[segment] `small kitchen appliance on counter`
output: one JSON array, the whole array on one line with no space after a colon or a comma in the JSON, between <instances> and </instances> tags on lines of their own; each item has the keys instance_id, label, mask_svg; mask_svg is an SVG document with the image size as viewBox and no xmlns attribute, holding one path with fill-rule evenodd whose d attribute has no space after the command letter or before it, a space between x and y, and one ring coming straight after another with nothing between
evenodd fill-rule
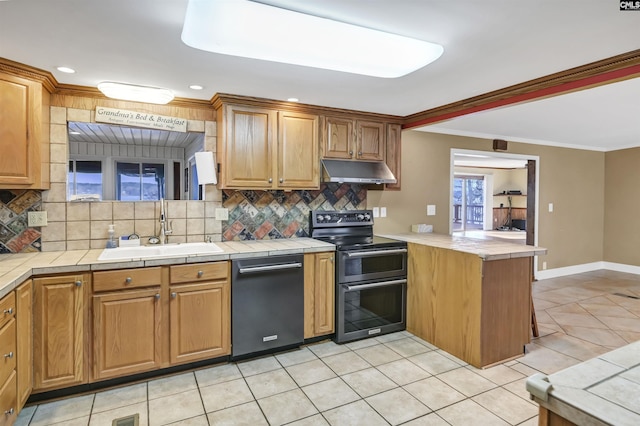
<instances>
[{"instance_id":1,"label":"small kitchen appliance on counter","mask_svg":"<svg viewBox=\"0 0 640 426\"><path fill-rule=\"evenodd\" d=\"M335 342L342 343L406 329L407 242L373 236L373 215L371 210L330 211L321 211L317 210L310 213L310 229L311 237L336 245L336 327Z\"/></svg>"}]
</instances>

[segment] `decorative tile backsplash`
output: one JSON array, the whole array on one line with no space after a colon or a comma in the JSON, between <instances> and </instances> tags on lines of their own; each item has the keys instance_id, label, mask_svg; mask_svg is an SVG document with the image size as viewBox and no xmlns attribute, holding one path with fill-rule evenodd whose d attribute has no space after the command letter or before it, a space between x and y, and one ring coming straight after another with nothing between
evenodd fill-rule
<instances>
[{"instance_id":1,"label":"decorative tile backsplash","mask_svg":"<svg viewBox=\"0 0 640 426\"><path fill-rule=\"evenodd\" d=\"M0 253L8 253L33 252L41 250L41 235L40 228L29 228L27 225L27 213L30 211L39 211L41 208L42 199L40 191L28 190L0 190Z\"/></svg>"},{"instance_id":2,"label":"decorative tile backsplash","mask_svg":"<svg viewBox=\"0 0 640 426\"><path fill-rule=\"evenodd\" d=\"M326 183L321 185L319 190L279 191L247 191L224 190L222 196L222 205L229 210L229 219L222 225L222 241L273 239L309 236L309 211L314 210L350 210L366 208L366 188L355 184Z\"/></svg>"}]
</instances>

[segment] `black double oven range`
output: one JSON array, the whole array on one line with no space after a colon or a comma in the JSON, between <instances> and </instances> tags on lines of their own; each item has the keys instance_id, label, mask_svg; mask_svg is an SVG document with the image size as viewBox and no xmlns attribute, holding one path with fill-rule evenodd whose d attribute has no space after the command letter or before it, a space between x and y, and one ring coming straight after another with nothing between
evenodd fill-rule
<instances>
[{"instance_id":1,"label":"black double oven range","mask_svg":"<svg viewBox=\"0 0 640 426\"><path fill-rule=\"evenodd\" d=\"M406 329L407 246L406 242L373 236L373 215L371 210L351 210L349 211L312 211L310 217L310 227L311 237L336 245L336 273L335 277L336 289L336 326L335 341L339 344L368 337Z\"/></svg>"}]
</instances>

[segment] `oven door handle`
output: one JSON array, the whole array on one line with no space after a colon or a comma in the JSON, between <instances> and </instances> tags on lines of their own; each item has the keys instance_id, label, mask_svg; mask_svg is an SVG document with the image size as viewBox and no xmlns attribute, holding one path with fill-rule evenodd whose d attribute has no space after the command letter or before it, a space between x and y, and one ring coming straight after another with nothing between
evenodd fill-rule
<instances>
[{"instance_id":1,"label":"oven door handle","mask_svg":"<svg viewBox=\"0 0 640 426\"><path fill-rule=\"evenodd\" d=\"M343 284L343 288L347 291L356 290L360 290L369 289L387 286L391 285L404 284L408 283L406 279L401 279L397 280L392 280L367 284L355 285L351 285Z\"/></svg>"},{"instance_id":2,"label":"oven door handle","mask_svg":"<svg viewBox=\"0 0 640 426\"><path fill-rule=\"evenodd\" d=\"M407 253L407 249L401 249L378 250L369 251L355 252L346 252L347 257L365 257L383 255L390 254L394 254Z\"/></svg>"},{"instance_id":3,"label":"oven door handle","mask_svg":"<svg viewBox=\"0 0 640 426\"><path fill-rule=\"evenodd\" d=\"M296 262L298 263L293 263L272 265L260 266L243 268L239 268L239 273L242 274L260 272L264 272L275 271L279 270L301 268L303 263Z\"/></svg>"}]
</instances>

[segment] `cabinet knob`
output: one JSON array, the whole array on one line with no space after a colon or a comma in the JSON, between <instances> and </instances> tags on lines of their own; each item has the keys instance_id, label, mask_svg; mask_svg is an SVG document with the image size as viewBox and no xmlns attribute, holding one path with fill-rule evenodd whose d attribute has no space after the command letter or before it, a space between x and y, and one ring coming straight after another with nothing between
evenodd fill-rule
<instances>
[{"instance_id":1,"label":"cabinet knob","mask_svg":"<svg viewBox=\"0 0 640 426\"><path fill-rule=\"evenodd\" d=\"M4 354L4 358L12 358L14 357L14 353L12 352L8 352L10 353Z\"/></svg>"},{"instance_id":2,"label":"cabinet knob","mask_svg":"<svg viewBox=\"0 0 640 426\"><path fill-rule=\"evenodd\" d=\"M13 308L8 308L10 309L6 309L2 312L5 314L8 314L9 315L13 314Z\"/></svg>"},{"instance_id":3,"label":"cabinet knob","mask_svg":"<svg viewBox=\"0 0 640 426\"><path fill-rule=\"evenodd\" d=\"M82 281L80 280L76 281L75 280L75 285L78 287L82 286Z\"/></svg>"},{"instance_id":4,"label":"cabinet knob","mask_svg":"<svg viewBox=\"0 0 640 426\"><path fill-rule=\"evenodd\" d=\"M333 263L334 261L334 257L330 257L329 260L329 261Z\"/></svg>"},{"instance_id":5,"label":"cabinet knob","mask_svg":"<svg viewBox=\"0 0 640 426\"><path fill-rule=\"evenodd\" d=\"M358 157L362 156L362 152L360 150L357 155L358 155Z\"/></svg>"},{"instance_id":6,"label":"cabinet knob","mask_svg":"<svg viewBox=\"0 0 640 426\"><path fill-rule=\"evenodd\" d=\"M353 156L353 151L351 150L350 149L349 154L352 158Z\"/></svg>"},{"instance_id":7,"label":"cabinet knob","mask_svg":"<svg viewBox=\"0 0 640 426\"><path fill-rule=\"evenodd\" d=\"M272 177L271 179L270 177L268 180L269 183L272 183L273 181Z\"/></svg>"},{"instance_id":8,"label":"cabinet knob","mask_svg":"<svg viewBox=\"0 0 640 426\"><path fill-rule=\"evenodd\" d=\"M9 416L13 415L14 411L14 408L10 408L10 409L5 411L4 414L8 416Z\"/></svg>"},{"instance_id":9,"label":"cabinet knob","mask_svg":"<svg viewBox=\"0 0 640 426\"><path fill-rule=\"evenodd\" d=\"M156 300L160 300L160 296L161 298L160 294L156 294L155 297Z\"/></svg>"},{"instance_id":10,"label":"cabinet knob","mask_svg":"<svg viewBox=\"0 0 640 426\"><path fill-rule=\"evenodd\" d=\"M124 282L128 284L132 282L132 278L130 277L128 277L124 280L126 281Z\"/></svg>"},{"instance_id":11,"label":"cabinet knob","mask_svg":"<svg viewBox=\"0 0 640 426\"><path fill-rule=\"evenodd\" d=\"M197 273L198 278L201 278L204 274L204 272L200 270Z\"/></svg>"},{"instance_id":12,"label":"cabinet knob","mask_svg":"<svg viewBox=\"0 0 640 426\"><path fill-rule=\"evenodd\" d=\"M283 183L283 178L280 178L279 181L281 183Z\"/></svg>"},{"instance_id":13,"label":"cabinet knob","mask_svg":"<svg viewBox=\"0 0 640 426\"><path fill-rule=\"evenodd\" d=\"M171 298L175 299L177 297L177 293L176 292L172 292L171 294Z\"/></svg>"}]
</instances>

